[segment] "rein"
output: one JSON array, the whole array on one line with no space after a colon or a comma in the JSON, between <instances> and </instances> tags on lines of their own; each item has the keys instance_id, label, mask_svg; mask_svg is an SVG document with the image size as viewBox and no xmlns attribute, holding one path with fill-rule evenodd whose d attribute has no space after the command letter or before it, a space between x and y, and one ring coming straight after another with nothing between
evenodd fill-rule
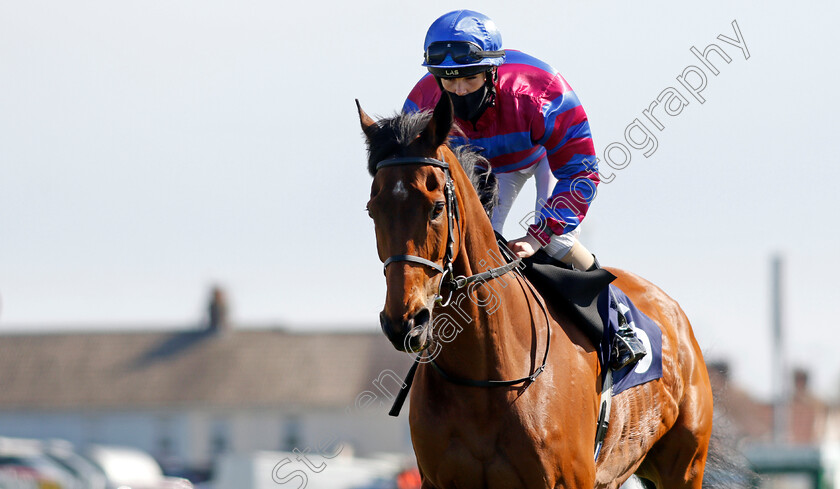
<instances>
[{"instance_id":1,"label":"rein","mask_svg":"<svg viewBox=\"0 0 840 489\"><path fill-rule=\"evenodd\" d=\"M476 282L492 280L518 268L521 263L521 258L517 257L506 264L471 276L454 276L453 266L454 252L454 225L460 226L460 214L448 163L438 159L423 157L397 157L383 160L376 165L376 170L386 167L413 165L426 165L441 168L444 172L446 180L444 191L446 202L448 225L447 241L443 264L439 264L426 258L408 254L394 255L385 260L383 267L383 273L389 264L402 261L420 264L429 267L442 275L436 300L443 308L450 304L455 292ZM443 379L453 384L472 387L500 387L524 384L526 388L535 381L546 368L550 346L551 335L549 315L545 305L540 299L532 284L523 277L521 272L517 274L523 279L542 310L546 321L546 345L542 363L528 376L511 380L476 380L463 378L446 373L434 360L428 361ZM398 416L410 388L418 365L423 357L419 355L410 369L389 413L392 416ZM444 285L450 290L445 302L441 293Z\"/></svg>"},{"instance_id":2,"label":"rein","mask_svg":"<svg viewBox=\"0 0 840 489\"><path fill-rule=\"evenodd\" d=\"M551 336L549 316L545 306L530 283L522 277L543 311L546 321L546 345L541 367L537 367L532 374L518 379L510 380L475 380L462 378L450 375L443 370L433 359L429 362L432 366L446 381L459 385L474 387L496 387L513 386L527 382L526 387L536 380L546 367L550 348Z\"/></svg>"}]
</instances>

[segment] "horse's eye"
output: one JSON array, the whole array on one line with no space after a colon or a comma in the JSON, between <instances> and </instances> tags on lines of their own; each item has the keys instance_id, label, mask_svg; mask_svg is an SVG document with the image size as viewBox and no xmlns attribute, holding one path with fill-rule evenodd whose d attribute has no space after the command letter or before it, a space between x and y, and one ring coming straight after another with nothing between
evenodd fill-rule
<instances>
[{"instance_id":1,"label":"horse's eye","mask_svg":"<svg viewBox=\"0 0 840 489\"><path fill-rule=\"evenodd\" d=\"M441 201L437 202L436 202L433 208L431 215L431 219L437 219L443 212L445 208L445 202Z\"/></svg>"}]
</instances>

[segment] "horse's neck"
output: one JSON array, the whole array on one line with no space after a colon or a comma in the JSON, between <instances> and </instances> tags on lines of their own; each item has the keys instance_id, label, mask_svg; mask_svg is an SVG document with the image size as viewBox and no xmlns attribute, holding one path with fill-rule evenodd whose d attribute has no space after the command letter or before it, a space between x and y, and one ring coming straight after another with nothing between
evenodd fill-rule
<instances>
[{"instance_id":1,"label":"horse's neck","mask_svg":"<svg viewBox=\"0 0 840 489\"><path fill-rule=\"evenodd\" d=\"M529 359L535 332L532 326L532 297L528 294L522 278L514 270L500 277L483 282L477 282L469 287L456 292L445 320L457 323L457 335L443 347L437 358L439 364L456 375L476 379L499 379L501 375L514 375L509 370L518 371L528 367L521 363ZM505 264L490 223L476 195L461 196L464 209L462 217L463 237L454 267L455 275L469 276ZM511 358L511 351L521 351L520 358ZM515 377L519 377L528 372L520 372Z\"/></svg>"}]
</instances>

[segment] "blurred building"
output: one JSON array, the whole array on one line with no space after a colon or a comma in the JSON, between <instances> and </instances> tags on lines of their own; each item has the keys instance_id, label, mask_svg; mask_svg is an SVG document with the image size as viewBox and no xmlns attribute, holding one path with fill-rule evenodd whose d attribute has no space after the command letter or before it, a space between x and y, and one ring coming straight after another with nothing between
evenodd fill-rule
<instances>
[{"instance_id":1,"label":"blurred building","mask_svg":"<svg viewBox=\"0 0 840 489\"><path fill-rule=\"evenodd\" d=\"M725 417L734 432L735 437L747 443L769 443L773 441L774 422L773 418L774 404L756 399L748 394L744 389L730 381L728 364L724 362L709 362L708 368L715 396L715 414ZM827 428L831 420L840 413L835 406L834 409L810 391L807 370L795 369L792 374L794 387L786 404L786 432L782 436L787 444L798 445L815 445L825 442L840 441L840 437Z\"/></svg>"},{"instance_id":2,"label":"blurred building","mask_svg":"<svg viewBox=\"0 0 840 489\"><path fill-rule=\"evenodd\" d=\"M411 360L395 350L374 327L371 333L334 333L302 334L278 330L233 329L226 318L222 295L214 293L207 326L202 330L175 332L20 334L0 336L0 435L35 438L63 438L81 447L91 443L126 445L146 450L168 467L207 468L220 453L295 449L312 452L338 447L361 454L382 451L412 453L406 415L396 419L386 415Z\"/></svg>"},{"instance_id":3,"label":"blurred building","mask_svg":"<svg viewBox=\"0 0 840 489\"><path fill-rule=\"evenodd\" d=\"M721 429L737 443L755 470L762 475L761 489L787 489L840 488L840 407L830 404L814 395L809 388L807 370L795 369L792 373L792 389L783 401L775 404L755 399L744 390L730 381L728 364L724 362L709 362L708 367L715 397L715 417L716 429ZM781 423L774 423L774 409L781 409ZM782 433L774 433L774 429L781 429Z\"/></svg>"}]
</instances>

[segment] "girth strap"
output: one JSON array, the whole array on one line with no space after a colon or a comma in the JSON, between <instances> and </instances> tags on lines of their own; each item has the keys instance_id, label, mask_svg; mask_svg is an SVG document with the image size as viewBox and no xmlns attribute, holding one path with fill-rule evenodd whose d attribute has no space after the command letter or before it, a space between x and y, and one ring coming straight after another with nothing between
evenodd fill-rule
<instances>
[{"instance_id":1,"label":"girth strap","mask_svg":"<svg viewBox=\"0 0 840 489\"><path fill-rule=\"evenodd\" d=\"M600 407L599 412L599 416L596 427L595 451L594 458L597 461L599 455L608 430L611 410L613 377L611 369L607 368L602 380L602 389L599 403Z\"/></svg>"}]
</instances>

